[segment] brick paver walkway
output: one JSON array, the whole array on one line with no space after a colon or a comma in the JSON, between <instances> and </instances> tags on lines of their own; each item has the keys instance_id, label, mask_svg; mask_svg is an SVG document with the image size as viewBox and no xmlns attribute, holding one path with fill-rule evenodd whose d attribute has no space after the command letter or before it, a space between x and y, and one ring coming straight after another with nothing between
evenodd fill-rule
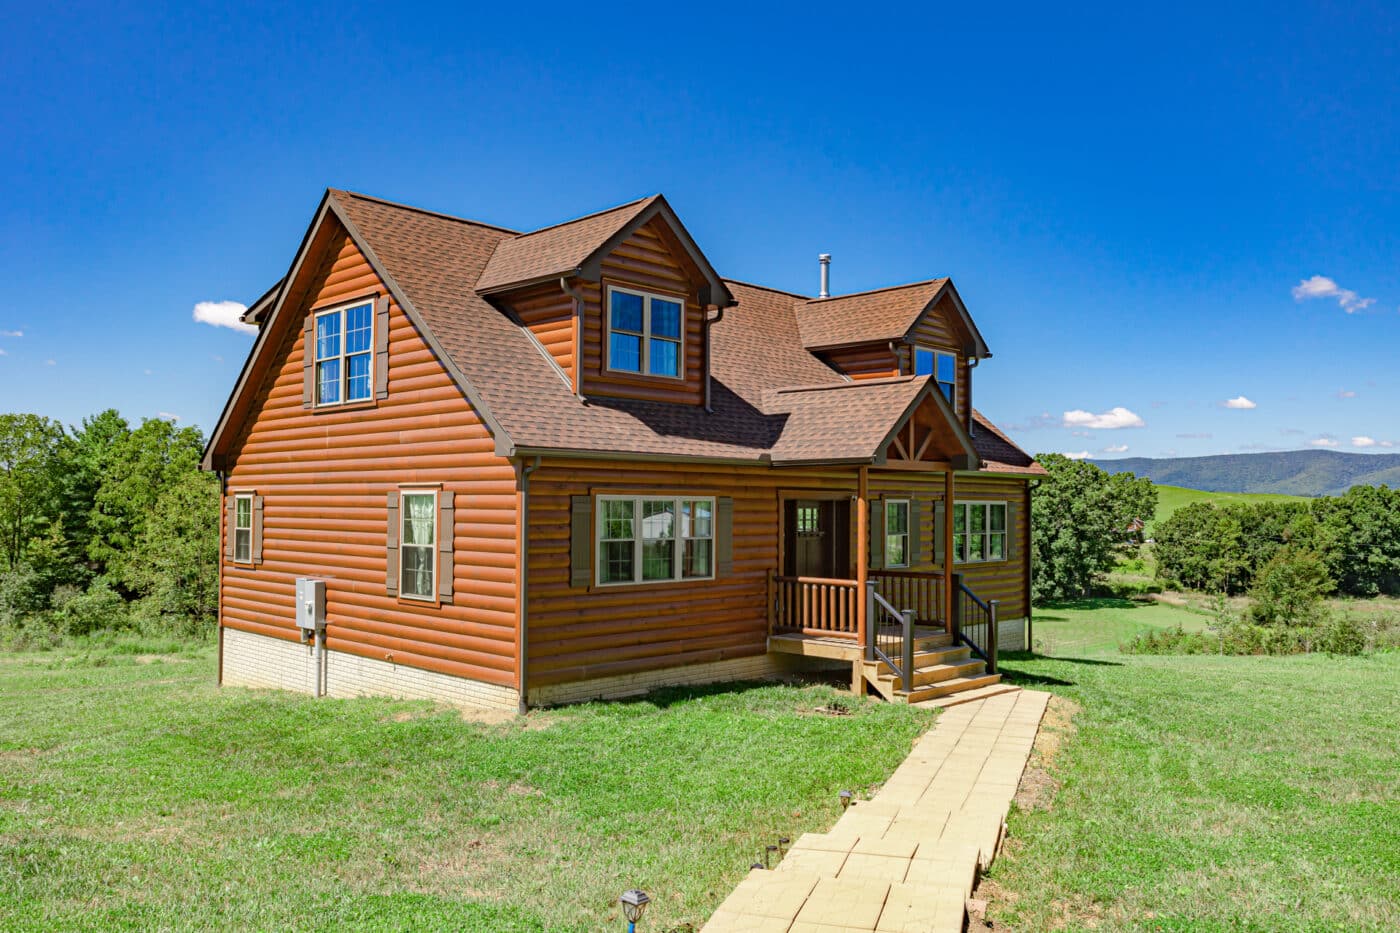
<instances>
[{"instance_id":1,"label":"brick paver walkway","mask_svg":"<svg viewBox=\"0 0 1400 933\"><path fill-rule=\"evenodd\" d=\"M703 928L706 933L870 933L922 933L963 930L965 905L980 867L990 865L999 845L1007 813L1049 699L1047 692L1021 691L947 709L872 800L854 803L828 833L802 835L774 870L752 870Z\"/></svg>"}]
</instances>

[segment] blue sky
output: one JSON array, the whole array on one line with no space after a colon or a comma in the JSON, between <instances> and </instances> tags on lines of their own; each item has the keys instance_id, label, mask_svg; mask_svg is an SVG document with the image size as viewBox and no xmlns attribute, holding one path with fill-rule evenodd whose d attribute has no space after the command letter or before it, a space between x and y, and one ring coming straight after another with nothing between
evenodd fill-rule
<instances>
[{"instance_id":1,"label":"blue sky","mask_svg":"<svg viewBox=\"0 0 1400 933\"><path fill-rule=\"evenodd\" d=\"M246 335L193 320L198 302L251 301L284 271L324 188L335 185L526 230L661 190L724 275L812 293L819 251L831 252L836 293L951 274L995 354L977 372L975 403L1030 450L1153 457L1315 446L1400 452L1400 11L1372 4L1101 8L924 6L852 19L850 4L766 12L758 4L646 5L639 14L535 4L426 7L342 4L166 10L108 3L56 11L6 0L0 11L0 119L0 271L11 295L0 311L0 410L33 410L71 423L103 407L212 427L250 343Z\"/></svg>"}]
</instances>

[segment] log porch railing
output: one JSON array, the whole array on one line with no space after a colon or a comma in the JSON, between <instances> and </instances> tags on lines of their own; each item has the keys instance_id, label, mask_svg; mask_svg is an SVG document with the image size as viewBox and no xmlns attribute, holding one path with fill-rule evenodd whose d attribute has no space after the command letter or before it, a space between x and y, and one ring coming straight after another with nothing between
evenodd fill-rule
<instances>
[{"instance_id":1,"label":"log porch railing","mask_svg":"<svg viewBox=\"0 0 1400 933\"><path fill-rule=\"evenodd\" d=\"M854 580L814 577L769 575L769 596L770 630L858 640L858 584Z\"/></svg>"}]
</instances>

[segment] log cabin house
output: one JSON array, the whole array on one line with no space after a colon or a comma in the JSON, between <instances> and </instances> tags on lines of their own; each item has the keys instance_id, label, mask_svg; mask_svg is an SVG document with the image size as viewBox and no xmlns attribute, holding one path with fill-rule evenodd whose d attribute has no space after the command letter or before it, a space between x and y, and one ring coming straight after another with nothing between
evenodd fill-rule
<instances>
[{"instance_id":1,"label":"log cabin house","mask_svg":"<svg viewBox=\"0 0 1400 933\"><path fill-rule=\"evenodd\" d=\"M258 334L203 458L223 483L219 681L337 695L388 694L509 710L641 692L658 686L768 677L815 664L849 667L853 688L905 702L995 686L997 645L1019 647L1029 610L1029 479L1044 471L973 407L974 371L990 352L949 278L833 297L811 297L721 278L661 195L525 233L330 189L325 195L285 276L243 315ZM298 580L323 581L318 623L299 626Z\"/></svg>"}]
</instances>

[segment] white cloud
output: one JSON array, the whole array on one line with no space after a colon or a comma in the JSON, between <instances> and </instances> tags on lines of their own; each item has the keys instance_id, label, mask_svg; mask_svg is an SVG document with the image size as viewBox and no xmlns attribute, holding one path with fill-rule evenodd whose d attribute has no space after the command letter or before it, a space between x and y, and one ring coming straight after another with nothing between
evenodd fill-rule
<instances>
[{"instance_id":1,"label":"white cloud","mask_svg":"<svg viewBox=\"0 0 1400 933\"><path fill-rule=\"evenodd\" d=\"M1352 446L1362 448L1377 446L1377 440L1368 436L1354 436L1351 440Z\"/></svg>"},{"instance_id":2,"label":"white cloud","mask_svg":"<svg viewBox=\"0 0 1400 933\"><path fill-rule=\"evenodd\" d=\"M44 362L45 365L50 366L56 366L56 360L52 359L46 359Z\"/></svg>"},{"instance_id":3,"label":"white cloud","mask_svg":"<svg viewBox=\"0 0 1400 933\"><path fill-rule=\"evenodd\" d=\"M3 356L8 355L4 349L0 347L0 356Z\"/></svg>"},{"instance_id":4,"label":"white cloud","mask_svg":"<svg viewBox=\"0 0 1400 933\"><path fill-rule=\"evenodd\" d=\"M157 414L159 418L165 419L173 422L177 422L181 420L179 415L163 411L159 411Z\"/></svg>"},{"instance_id":5,"label":"white cloud","mask_svg":"<svg viewBox=\"0 0 1400 933\"><path fill-rule=\"evenodd\" d=\"M239 317L248 309L245 305L232 301L204 301L196 304L193 309L192 316L194 321L218 327L224 327L248 334L257 334L256 326L243 323Z\"/></svg>"},{"instance_id":6,"label":"white cloud","mask_svg":"<svg viewBox=\"0 0 1400 933\"><path fill-rule=\"evenodd\" d=\"M1138 415L1120 405L1098 415L1081 409L1063 412L1063 426L1069 428L1085 428L1107 430L1126 428L1138 428L1145 427L1145 422Z\"/></svg>"},{"instance_id":7,"label":"white cloud","mask_svg":"<svg viewBox=\"0 0 1400 933\"><path fill-rule=\"evenodd\" d=\"M1357 396L1357 392L1350 390L1339 390L1336 394L1337 398L1342 400L1356 398Z\"/></svg>"},{"instance_id":8,"label":"white cloud","mask_svg":"<svg viewBox=\"0 0 1400 933\"><path fill-rule=\"evenodd\" d=\"M1249 410L1257 408L1257 403L1242 395L1237 397L1229 399L1221 403L1226 409Z\"/></svg>"},{"instance_id":9,"label":"white cloud","mask_svg":"<svg viewBox=\"0 0 1400 933\"><path fill-rule=\"evenodd\" d=\"M1362 298L1354 291L1342 288L1332 279L1318 274L1302 281L1291 290L1295 301L1301 302L1305 300L1335 298L1341 308L1350 314L1362 311L1374 304L1376 299L1372 298Z\"/></svg>"},{"instance_id":10,"label":"white cloud","mask_svg":"<svg viewBox=\"0 0 1400 933\"><path fill-rule=\"evenodd\" d=\"M147 376L151 376L154 372L150 369L144 369L143 374Z\"/></svg>"},{"instance_id":11,"label":"white cloud","mask_svg":"<svg viewBox=\"0 0 1400 933\"><path fill-rule=\"evenodd\" d=\"M1340 445L1337 439L1327 436L1322 436L1313 439L1308 442L1310 446L1325 448L1334 448Z\"/></svg>"},{"instance_id":12,"label":"white cloud","mask_svg":"<svg viewBox=\"0 0 1400 933\"><path fill-rule=\"evenodd\" d=\"M1122 445L1111 445L1102 449L1102 452L1107 453L1123 453L1128 451L1129 449L1128 445L1124 444Z\"/></svg>"},{"instance_id":13,"label":"white cloud","mask_svg":"<svg viewBox=\"0 0 1400 933\"><path fill-rule=\"evenodd\" d=\"M19 338L23 337L23 330L0 330L0 337L7 338Z\"/></svg>"},{"instance_id":14,"label":"white cloud","mask_svg":"<svg viewBox=\"0 0 1400 933\"><path fill-rule=\"evenodd\" d=\"M1063 455L1070 460L1078 460L1087 459L1090 455L1086 449L1085 451L1073 452L1067 452Z\"/></svg>"}]
</instances>

